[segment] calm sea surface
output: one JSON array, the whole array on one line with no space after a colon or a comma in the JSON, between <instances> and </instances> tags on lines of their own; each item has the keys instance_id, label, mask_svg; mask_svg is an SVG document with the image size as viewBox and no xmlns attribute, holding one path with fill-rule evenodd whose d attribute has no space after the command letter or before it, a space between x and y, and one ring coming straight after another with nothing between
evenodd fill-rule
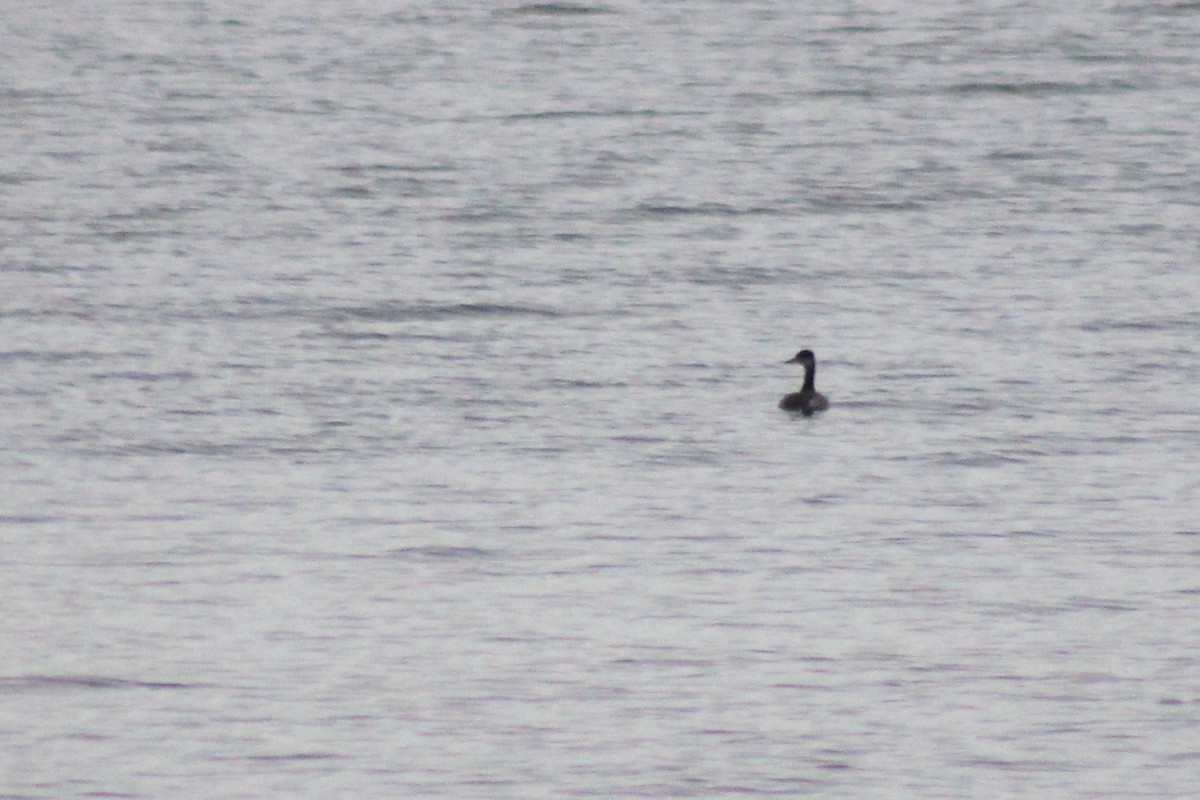
<instances>
[{"instance_id":1,"label":"calm sea surface","mask_svg":"<svg viewBox=\"0 0 1200 800\"><path fill-rule=\"evenodd\" d=\"M625 2L585 5L498 3L139 2L13 3L0 18L0 798L46 798L1193 798L1200 775L1200 4L1192 2ZM783 361L805 346L816 351L827 414L792 419L775 405L800 377Z\"/></svg>"}]
</instances>

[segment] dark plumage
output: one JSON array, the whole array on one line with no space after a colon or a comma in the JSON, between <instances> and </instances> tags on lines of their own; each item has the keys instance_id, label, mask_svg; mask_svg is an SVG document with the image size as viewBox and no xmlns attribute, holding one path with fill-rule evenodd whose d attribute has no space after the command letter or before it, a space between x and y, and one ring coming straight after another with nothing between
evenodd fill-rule
<instances>
[{"instance_id":1,"label":"dark plumage","mask_svg":"<svg viewBox=\"0 0 1200 800\"><path fill-rule=\"evenodd\" d=\"M811 350L803 350L784 363L799 363L804 367L805 373L804 381L800 391L785 395L778 404L781 409L808 417L817 412L826 410L829 405L827 398L815 390L815 375L816 369L815 356Z\"/></svg>"}]
</instances>

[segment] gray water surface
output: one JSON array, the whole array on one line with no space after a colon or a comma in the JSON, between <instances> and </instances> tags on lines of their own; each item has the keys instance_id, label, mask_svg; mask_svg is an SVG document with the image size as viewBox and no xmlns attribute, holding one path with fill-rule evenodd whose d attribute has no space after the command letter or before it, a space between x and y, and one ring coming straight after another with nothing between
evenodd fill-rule
<instances>
[{"instance_id":1,"label":"gray water surface","mask_svg":"<svg viewBox=\"0 0 1200 800\"><path fill-rule=\"evenodd\" d=\"M1193 3L712 3L512 4L120 2L18 6L0 25L0 798L132 797L694 798L776 797L1193 798L1200 770L1200 273L1200 7ZM831 410L806 420L775 408L800 377L783 360L811 347Z\"/></svg>"}]
</instances>

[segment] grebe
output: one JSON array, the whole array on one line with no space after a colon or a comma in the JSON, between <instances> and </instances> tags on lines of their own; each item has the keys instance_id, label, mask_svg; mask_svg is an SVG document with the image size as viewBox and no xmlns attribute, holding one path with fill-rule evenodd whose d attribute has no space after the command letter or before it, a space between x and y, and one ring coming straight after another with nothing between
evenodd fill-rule
<instances>
[{"instance_id":1,"label":"grebe","mask_svg":"<svg viewBox=\"0 0 1200 800\"><path fill-rule=\"evenodd\" d=\"M827 398L815 390L815 375L816 367L814 353L810 350L803 350L784 363L800 363L806 372L801 391L785 395L779 403L779 408L791 412L799 413L806 417L810 416L815 412L827 410L829 404Z\"/></svg>"}]
</instances>

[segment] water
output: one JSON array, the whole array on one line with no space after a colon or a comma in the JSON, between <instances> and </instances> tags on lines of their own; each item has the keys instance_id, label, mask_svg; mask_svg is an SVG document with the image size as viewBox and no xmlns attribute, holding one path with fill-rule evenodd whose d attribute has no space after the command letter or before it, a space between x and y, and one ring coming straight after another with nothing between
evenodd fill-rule
<instances>
[{"instance_id":1,"label":"water","mask_svg":"<svg viewBox=\"0 0 1200 800\"><path fill-rule=\"evenodd\" d=\"M124 3L18 6L2 16L0 90L0 530L0 797L127 797L1192 797L1200 758L1200 582L1197 258L1200 235L1200 8L1190 3L957 4L615 3L598 6L491 4ZM799 378L783 361L803 346L815 349L829 413L791 420L774 406Z\"/></svg>"}]
</instances>

